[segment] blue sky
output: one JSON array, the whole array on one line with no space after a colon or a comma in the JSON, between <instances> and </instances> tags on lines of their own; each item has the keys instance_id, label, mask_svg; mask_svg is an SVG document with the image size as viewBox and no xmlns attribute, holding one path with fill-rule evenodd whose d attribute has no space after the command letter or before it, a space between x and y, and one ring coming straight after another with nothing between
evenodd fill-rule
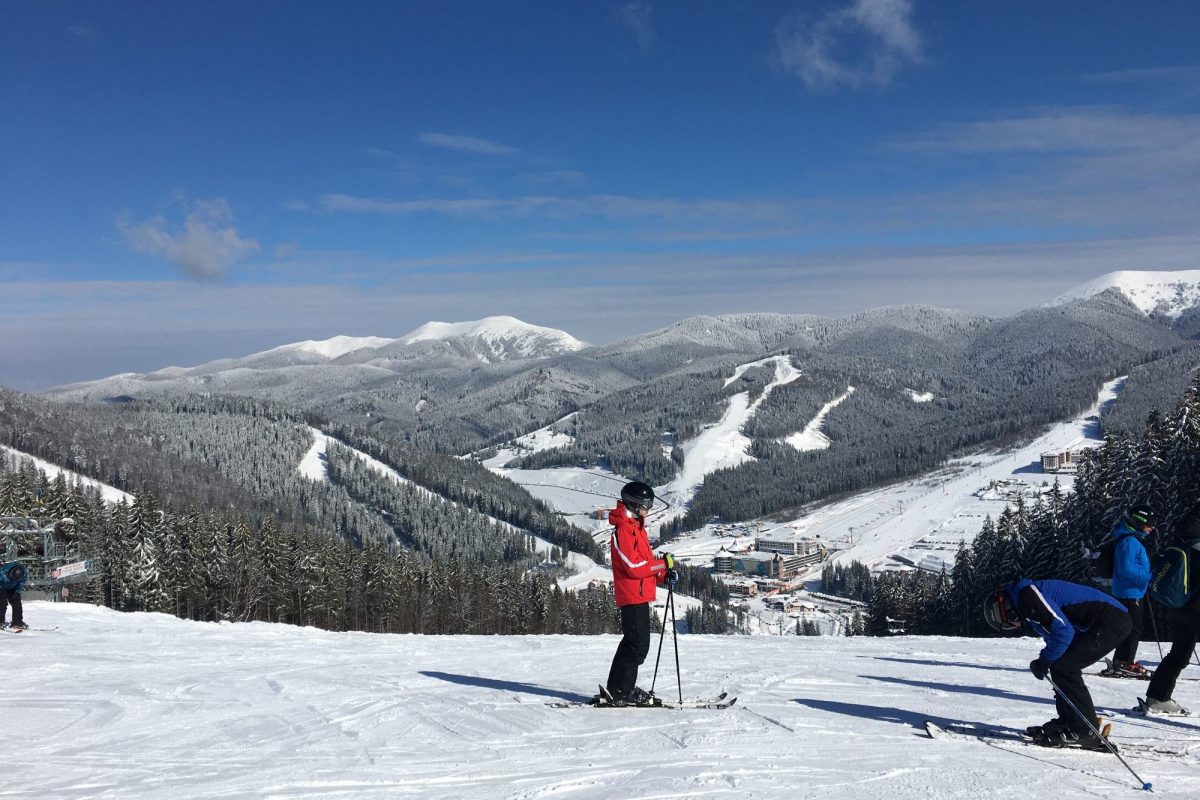
<instances>
[{"instance_id":1,"label":"blue sky","mask_svg":"<svg viewBox=\"0 0 1200 800\"><path fill-rule=\"evenodd\" d=\"M694 315L754 311L842 314L882 304L925 303L1002 316L1113 269L1200 269L1200 4L1193 2L950 3L915 0L556 2L390 2L6 3L0 12L0 385L24 389L247 354L292 341L347 335L399 336L430 320L458 321L505 313L600 344Z\"/></svg>"}]
</instances>

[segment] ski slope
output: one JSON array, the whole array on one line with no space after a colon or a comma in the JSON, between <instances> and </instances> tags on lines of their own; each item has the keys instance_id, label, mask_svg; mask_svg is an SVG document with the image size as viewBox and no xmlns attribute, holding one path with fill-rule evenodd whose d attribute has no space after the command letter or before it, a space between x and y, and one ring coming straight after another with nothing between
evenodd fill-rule
<instances>
[{"instance_id":1,"label":"ski slope","mask_svg":"<svg viewBox=\"0 0 1200 800\"><path fill-rule=\"evenodd\" d=\"M6 667L0 690L9 763L0 797L73 799L240 798L355 800L374 798L453 798L457 800L684 798L887 798L893 800L1008 798L1125 798L1138 796L1133 779L1111 755L925 738L923 720L977 722L1022 727L1053 716L1048 687L1025 671L1039 644L1033 639L738 637L680 636L678 642L684 696L700 696L727 689L740 699L727 711L554 708L547 703L585 698L606 674L618 637L434 637L341 633L267 624L194 623L159 614L125 614L86 605L27 602L26 618L34 627L59 626L57 631L0 636ZM1176 756L1126 755L1132 765L1165 799L1200 797L1200 719L1151 721L1116 719L1115 741L1148 743L1180 753ZM1088 678L1101 708L1130 707L1145 683ZM658 685L659 694L676 695L674 654L667 640ZM1200 685L1194 665L1180 683L1177 700L1200 709ZM653 648L640 683L650 686Z\"/></svg>"}]
</instances>

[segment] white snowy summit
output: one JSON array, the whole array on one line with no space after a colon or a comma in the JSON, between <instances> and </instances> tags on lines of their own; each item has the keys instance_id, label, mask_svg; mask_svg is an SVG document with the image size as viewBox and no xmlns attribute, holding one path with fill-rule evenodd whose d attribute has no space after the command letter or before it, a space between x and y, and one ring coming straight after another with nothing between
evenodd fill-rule
<instances>
[{"instance_id":1,"label":"white snowy summit","mask_svg":"<svg viewBox=\"0 0 1200 800\"><path fill-rule=\"evenodd\" d=\"M489 363L519 358L542 358L580 350L589 346L561 330L532 325L510 316L491 316L480 320L458 323L428 322L400 339L406 344L424 340L438 340L454 343L465 348L481 360Z\"/></svg>"},{"instance_id":2,"label":"white snowy summit","mask_svg":"<svg viewBox=\"0 0 1200 800\"><path fill-rule=\"evenodd\" d=\"M377 348L393 343L396 339L380 337L355 337L340 335L324 340L308 340L280 346L265 352L275 353L301 352L319 356L332 360L348 353L367 348Z\"/></svg>"},{"instance_id":3,"label":"white snowy summit","mask_svg":"<svg viewBox=\"0 0 1200 800\"><path fill-rule=\"evenodd\" d=\"M1090 297L1115 288L1146 314L1156 314L1175 319L1188 309L1200 307L1200 270L1184 270L1180 271L1120 271L1109 273L1076 287L1061 295L1048 305L1054 306L1062 305L1074 300Z\"/></svg>"}]
</instances>

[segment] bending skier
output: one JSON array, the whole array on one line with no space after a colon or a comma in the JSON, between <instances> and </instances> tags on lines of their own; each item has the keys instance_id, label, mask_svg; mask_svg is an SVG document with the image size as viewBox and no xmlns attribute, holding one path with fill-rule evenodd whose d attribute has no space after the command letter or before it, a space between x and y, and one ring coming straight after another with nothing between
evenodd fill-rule
<instances>
[{"instance_id":1,"label":"bending skier","mask_svg":"<svg viewBox=\"0 0 1200 800\"><path fill-rule=\"evenodd\" d=\"M998 631L1013 631L1025 624L1046 641L1038 658L1030 662L1030 670L1040 681L1049 675L1058 690L1055 695L1058 716L1043 725L1030 728L1029 732L1039 744L1050 746L1077 745L1086 749L1102 750L1106 747L1087 723L1095 718L1094 702L1082 678L1082 670L1097 661L1130 633L1131 621L1124 607L1110 596L1096 589L1064 581L1021 579L995 594L985 603L984 616L989 626Z\"/></svg>"},{"instance_id":2,"label":"bending skier","mask_svg":"<svg viewBox=\"0 0 1200 800\"><path fill-rule=\"evenodd\" d=\"M605 687L615 703L620 705L652 702L651 694L636 686L637 672L650 650L650 603L656 596L657 584L665 582L676 566L673 557L667 552L657 559L652 553L644 521L655 501L653 489L645 483L631 481L622 488L620 503L609 514L609 521L614 527L610 545L615 599L620 612L623 637L614 656Z\"/></svg>"},{"instance_id":3,"label":"bending skier","mask_svg":"<svg viewBox=\"0 0 1200 800\"><path fill-rule=\"evenodd\" d=\"M27 567L18 562L12 562L0 566L0 625L3 625L8 606L12 605L12 620L9 626L15 630L24 630L28 628L23 619L23 611L21 593L28 577Z\"/></svg>"}]
</instances>

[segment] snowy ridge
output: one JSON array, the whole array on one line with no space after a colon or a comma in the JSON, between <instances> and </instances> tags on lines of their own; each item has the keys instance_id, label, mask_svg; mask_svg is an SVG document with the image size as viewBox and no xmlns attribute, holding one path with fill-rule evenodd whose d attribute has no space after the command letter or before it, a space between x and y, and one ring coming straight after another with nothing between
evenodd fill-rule
<instances>
[{"instance_id":1,"label":"snowy ridge","mask_svg":"<svg viewBox=\"0 0 1200 800\"><path fill-rule=\"evenodd\" d=\"M561 797L601 800L632 798L974 800L1004 798L1119 800L1140 795L1127 771L1111 755L927 738L923 724L980 723L1017 729L1055 716L1050 687L1029 675L1026 665L1040 647L1035 639L763 637L678 636L680 681L685 699L727 691L739 699L728 711L553 708L548 703L586 699L606 676L618 636L427 636L344 633L264 623L199 623L151 613L123 613L84 604L29 601L24 609L31 625L59 630L4 638L6 652L25 668L9 670L0 684L0 704L8 717L30 721L19 730L20 767L5 774L6 797L129 800L248 798L348 800L508 800ZM1161 799L1200 797L1199 727L1194 719L1160 721L1114 718L1113 740L1191 753L1177 757L1126 756ZM1130 708L1144 683L1086 678L1100 709ZM667 699L679 696L669 631L655 689ZM1185 672L1174 697L1185 706L1200 707L1194 665ZM650 687L654 653L639 674L639 684Z\"/></svg>"},{"instance_id":2,"label":"snowy ridge","mask_svg":"<svg viewBox=\"0 0 1200 800\"><path fill-rule=\"evenodd\" d=\"M463 341L482 360L489 362L506 360L510 358L539 358L580 350L588 346L563 331L529 324L510 316L491 316L477 321L456 323L428 322L400 339L406 344L424 340Z\"/></svg>"},{"instance_id":3,"label":"snowy ridge","mask_svg":"<svg viewBox=\"0 0 1200 800\"><path fill-rule=\"evenodd\" d=\"M272 353L303 352L323 357L331 360L360 349L383 347L398 340L380 337L353 337L340 335L327 339L318 341L309 340L280 346L264 352Z\"/></svg>"},{"instance_id":4,"label":"snowy ridge","mask_svg":"<svg viewBox=\"0 0 1200 800\"><path fill-rule=\"evenodd\" d=\"M1077 299L1091 297L1114 287L1146 314L1156 313L1174 319L1188 309L1200 307L1200 270L1184 270L1180 271L1118 271L1107 274L1069 290L1047 305L1053 306L1062 305Z\"/></svg>"}]
</instances>

